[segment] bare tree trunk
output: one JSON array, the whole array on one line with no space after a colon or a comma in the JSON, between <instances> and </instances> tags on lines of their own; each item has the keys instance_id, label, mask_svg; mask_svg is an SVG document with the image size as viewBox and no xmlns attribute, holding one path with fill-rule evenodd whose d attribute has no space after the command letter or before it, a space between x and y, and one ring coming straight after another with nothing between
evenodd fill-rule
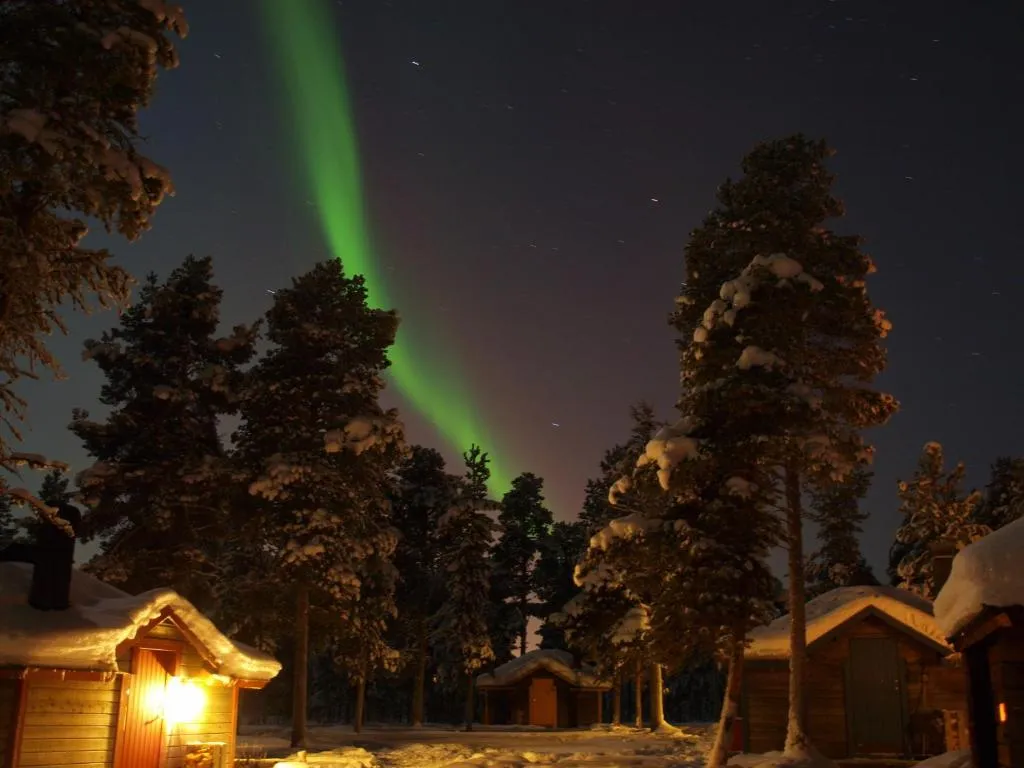
<instances>
[{"instance_id":1,"label":"bare tree trunk","mask_svg":"<svg viewBox=\"0 0 1024 768\"><path fill-rule=\"evenodd\" d=\"M421 628L417 652L412 705L412 727L419 727L423 726L424 716L425 688L428 650L427 624L424 622Z\"/></svg>"},{"instance_id":2,"label":"bare tree trunk","mask_svg":"<svg viewBox=\"0 0 1024 768\"><path fill-rule=\"evenodd\" d=\"M667 725L664 716L664 705L663 696L664 692L663 679L663 671L661 665L657 663L652 663L649 668L650 723L651 730L655 731Z\"/></svg>"},{"instance_id":3,"label":"bare tree trunk","mask_svg":"<svg viewBox=\"0 0 1024 768\"><path fill-rule=\"evenodd\" d=\"M528 626L529 618L527 613L528 603L528 598L524 598L520 601L519 608L524 622L520 634L520 655L525 655L527 651L528 633Z\"/></svg>"},{"instance_id":4,"label":"bare tree trunk","mask_svg":"<svg viewBox=\"0 0 1024 768\"><path fill-rule=\"evenodd\" d=\"M706 768L720 768L726 764L732 739L732 731L739 710L742 682L744 634L734 635L730 654L725 692L719 725L715 740L707 759Z\"/></svg>"},{"instance_id":5,"label":"bare tree trunk","mask_svg":"<svg viewBox=\"0 0 1024 768\"><path fill-rule=\"evenodd\" d=\"M464 718L466 731L472 731L472 726L475 712L474 701L474 677L472 672L467 673L467 688Z\"/></svg>"},{"instance_id":6,"label":"bare tree trunk","mask_svg":"<svg viewBox=\"0 0 1024 768\"><path fill-rule=\"evenodd\" d=\"M634 675L635 723L635 727L639 729L643 728L643 666L639 659L636 663Z\"/></svg>"},{"instance_id":7,"label":"bare tree trunk","mask_svg":"<svg viewBox=\"0 0 1024 768\"><path fill-rule=\"evenodd\" d=\"M622 688L623 682L621 669L615 673L612 702L612 724L616 726L621 725L622 705Z\"/></svg>"},{"instance_id":8,"label":"bare tree trunk","mask_svg":"<svg viewBox=\"0 0 1024 768\"><path fill-rule=\"evenodd\" d=\"M353 729L356 734L361 733L363 728L365 713L365 702L366 680L365 669L362 669L357 682L355 711L353 721Z\"/></svg>"},{"instance_id":9,"label":"bare tree trunk","mask_svg":"<svg viewBox=\"0 0 1024 768\"><path fill-rule=\"evenodd\" d=\"M296 590L295 639L293 681L292 722L291 747L296 748L305 747L307 734L308 679L309 602L308 587L304 584L298 584Z\"/></svg>"},{"instance_id":10,"label":"bare tree trunk","mask_svg":"<svg viewBox=\"0 0 1024 768\"><path fill-rule=\"evenodd\" d=\"M789 466L785 472L785 487L787 507L786 521L788 548L790 634L789 707L785 752L789 754L803 754L810 745L806 734L804 711L804 674L806 651L806 631L804 569L802 530L802 505L800 477L795 467Z\"/></svg>"}]
</instances>

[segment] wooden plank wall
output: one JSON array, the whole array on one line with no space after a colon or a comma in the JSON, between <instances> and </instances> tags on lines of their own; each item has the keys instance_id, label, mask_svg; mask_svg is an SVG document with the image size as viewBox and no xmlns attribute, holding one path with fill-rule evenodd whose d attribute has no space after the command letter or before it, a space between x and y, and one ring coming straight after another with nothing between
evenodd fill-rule
<instances>
[{"instance_id":1,"label":"wooden plank wall","mask_svg":"<svg viewBox=\"0 0 1024 768\"><path fill-rule=\"evenodd\" d=\"M1016 768L1024 762L1024 629L1017 627L1002 630L997 633L995 643L989 651L989 660L996 708L1003 703L1007 714L1007 723L997 725L998 755L1000 768Z\"/></svg>"},{"instance_id":2,"label":"wooden plank wall","mask_svg":"<svg viewBox=\"0 0 1024 768\"><path fill-rule=\"evenodd\" d=\"M19 688L17 680L1 679L0 684L0 768L10 768L8 760L14 736L13 729L15 725L15 720L19 697Z\"/></svg>"},{"instance_id":3,"label":"wooden plank wall","mask_svg":"<svg viewBox=\"0 0 1024 768\"><path fill-rule=\"evenodd\" d=\"M115 742L121 680L116 678L108 682L34 680L28 683L19 765L23 768L107 768L112 765Z\"/></svg>"},{"instance_id":4,"label":"wooden plank wall","mask_svg":"<svg viewBox=\"0 0 1024 768\"><path fill-rule=\"evenodd\" d=\"M941 709L966 710L966 677L962 668L939 660L938 654L878 619L868 617L814 649L806 666L807 684L805 690L806 723L809 737L825 755L835 759L849 756L845 692L844 665L849 655L850 637L891 637L896 639L906 672L907 712ZM748 751L758 753L782 749L785 739L788 709L788 662L770 663L748 663L744 672L746 692ZM927 687L921 687L926 674Z\"/></svg>"},{"instance_id":5,"label":"wooden plank wall","mask_svg":"<svg viewBox=\"0 0 1024 768\"><path fill-rule=\"evenodd\" d=\"M217 684L204 687L207 703L194 722L176 723L168 735L166 768L183 768L188 743L197 741L208 742L223 742L226 746L226 766L233 765L236 736L234 732L235 721L233 716L234 692L232 688ZM212 672L196 651L185 639L170 620L165 620L147 635L157 639L180 641L183 645L181 674L186 678L200 675L203 671Z\"/></svg>"}]
</instances>

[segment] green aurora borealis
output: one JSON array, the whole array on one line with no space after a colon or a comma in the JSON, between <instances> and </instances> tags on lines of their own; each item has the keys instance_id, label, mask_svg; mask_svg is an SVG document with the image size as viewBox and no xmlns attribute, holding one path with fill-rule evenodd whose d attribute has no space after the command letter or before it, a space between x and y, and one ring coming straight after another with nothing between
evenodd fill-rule
<instances>
[{"instance_id":1,"label":"green aurora borealis","mask_svg":"<svg viewBox=\"0 0 1024 768\"><path fill-rule=\"evenodd\" d=\"M262 0L263 21L275 55L275 62L289 101L289 120L306 179L312 190L325 240L333 255L342 261L347 273L364 275L371 307L391 308L393 299L379 270L364 203L358 144L335 21L328 4L318 0ZM449 354L422 339L404 322L389 356L392 362L389 374L403 398L427 420L452 449L461 452L476 442L492 456L490 492L499 497L509 488L510 479L495 454L495 448L481 424L463 377Z\"/></svg>"}]
</instances>

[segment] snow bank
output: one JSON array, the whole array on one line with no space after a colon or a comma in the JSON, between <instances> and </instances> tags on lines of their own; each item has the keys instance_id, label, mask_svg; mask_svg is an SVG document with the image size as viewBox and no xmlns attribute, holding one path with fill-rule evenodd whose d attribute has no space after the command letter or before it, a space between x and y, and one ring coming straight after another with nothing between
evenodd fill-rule
<instances>
[{"instance_id":1,"label":"snow bank","mask_svg":"<svg viewBox=\"0 0 1024 768\"><path fill-rule=\"evenodd\" d=\"M555 649L540 649L529 652L498 667L491 673L486 673L477 677L476 684L478 688L509 686L539 670L544 669L574 686L610 689L611 685L600 680L591 666L574 667L575 659L571 653Z\"/></svg>"},{"instance_id":2,"label":"snow bank","mask_svg":"<svg viewBox=\"0 0 1024 768\"><path fill-rule=\"evenodd\" d=\"M962 751L950 752L936 756L917 764L916 768L973 768L972 754L970 750L960 750Z\"/></svg>"},{"instance_id":3,"label":"snow bank","mask_svg":"<svg viewBox=\"0 0 1024 768\"><path fill-rule=\"evenodd\" d=\"M280 671L281 665L270 656L229 639L189 602L172 590L159 589L132 596L81 571L73 571L70 595L71 607L64 611L39 611L27 604L33 566L21 563L0 563L0 666L98 670L117 672L116 650L120 643L134 638L137 632L167 610L196 637L214 659L217 674L248 680L270 681Z\"/></svg>"},{"instance_id":4,"label":"snow bank","mask_svg":"<svg viewBox=\"0 0 1024 768\"><path fill-rule=\"evenodd\" d=\"M946 648L950 648L932 613L932 606L928 601L910 592L893 587L875 586L839 587L808 602L806 608L807 629L806 636L809 645L869 607L874 608L896 622ZM788 614L750 633L751 644L746 651L747 658L788 658L790 645L790 618Z\"/></svg>"},{"instance_id":5,"label":"snow bank","mask_svg":"<svg viewBox=\"0 0 1024 768\"><path fill-rule=\"evenodd\" d=\"M1021 552L1024 552L1024 517L984 537L961 550L954 559L950 576L935 601L935 617L940 629L946 637L953 637L986 607L999 608L1024 605L1024 570L1020 565Z\"/></svg>"}]
</instances>

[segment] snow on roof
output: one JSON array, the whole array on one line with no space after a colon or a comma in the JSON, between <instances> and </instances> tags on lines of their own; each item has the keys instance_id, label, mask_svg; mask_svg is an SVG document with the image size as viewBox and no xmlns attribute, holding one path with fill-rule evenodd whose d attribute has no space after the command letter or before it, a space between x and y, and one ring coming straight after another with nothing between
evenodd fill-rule
<instances>
[{"instance_id":1,"label":"snow on roof","mask_svg":"<svg viewBox=\"0 0 1024 768\"><path fill-rule=\"evenodd\" d=\"M808 646L868 608L873 608L916 634L922 635L945 648L949 647L932 614L931 602L908 591L893 587L877 586L856 586L835 589L809 601L806 606L806 641ZM751 643L745 653L748 658L788 658L790 647L790 618L788 614L750 632Z\"/></svg>"},{"instance_id":2,"label":"snow on roof","mask_svg":"<svg viewBox=\"0 0 1024 768\"><path fill-rule=\"evenodd\" d=\"M965 547L954 558L950 575L935 601L936 620L945 637L953 637L986 607L1001 608L1024 605L1024 570L1020 565L1020 554L1024 549L1024 518L1017 520Z\"/></svg>"},{"instance_id":3,"label":"snow on roof","mask_svg":"<svg viewBox=\"0 0 1024 768\"><path fill-rule=\"evenodd\" d=\"M610 688L609 684L599 679L594 668L587 666L574 668L574 656L566 651L554 649L538 649L525 654L497 667L492 673L486 673L478 676L476 681L477 687L498 687L511 685L543 668L574 686L583 687Z\"/></svg>"},{"instance_id":4,"label":"snow on roof","mask_svg":"<svg viewBox=\"0 0 1024 768\"><path fill-rule=\"evenodd\" d=\"M119 671L116 659L117 645L130 639L165 610L170 610L183 627L190 631L214 660L217 674L246 680L267 681L276 676L281 664L265 653L230 640L188 601L172 590L159 589L132 596L77 569L73 571L70 593L71 607L66 610L40 611L27 604L33 566L27 564L2 562L0 566L0 666L33 667Z\"/></svg>"}]
</instances>

